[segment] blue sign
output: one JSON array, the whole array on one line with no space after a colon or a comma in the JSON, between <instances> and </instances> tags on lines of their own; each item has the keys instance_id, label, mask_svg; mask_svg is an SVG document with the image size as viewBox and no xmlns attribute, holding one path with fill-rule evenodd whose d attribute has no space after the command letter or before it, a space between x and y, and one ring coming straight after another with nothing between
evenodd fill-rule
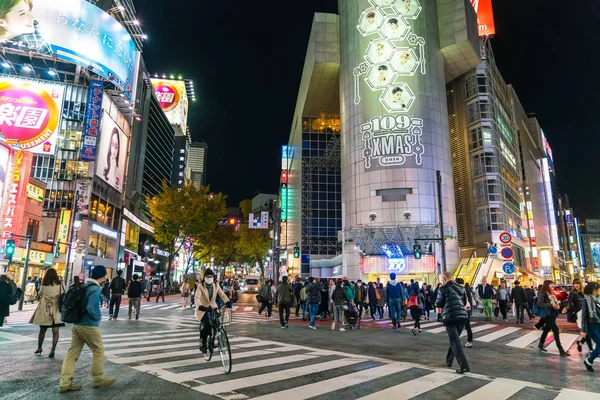
<instances>
[{"instance_id":1,"label":"blue sign","mask_svg":"<svg viewBox=\"0 0 600 400\"><path fill-rule=\"evenodd\" d=\"M96 155L97 138L100 131L100 118L102 105L103 91L103 82L98 80L92 80L90 83L84 128L82 142L81 159L87 161L95 161Z\"/></svg>"},{"instance_id":2,"label":"blue sign","mask_svg":"<svg viewBox=\"0 0 600 400\"><path fill-rule=\"evenodd\" d=\"M501 251L501 255L506 259L510 259L513 257L514 253L514 251L509 247L504 247Z\"/></svg>"},{"instance_id":3,"label":"blue sign","mask_svg":"<svg viewBox=\"0 0 600 400\"><path fill-rule=\"evenodd\" d=\"M513 263L507 262L508 263L504 263L502 268L503 268L504 273L509 274L513 274L515 270L515 266Z\"/></svg>"},{"instance_id":4,"label":"blue sign","mask_svg":"<svg viewBox=\"0 0 600 400\"><path fill-rule=\"evenodd\" d=\"M493 255L497 254L498 250L496 246L490 246L489 248L489 252L492 256Z\"/></svg>"}]
</instances>

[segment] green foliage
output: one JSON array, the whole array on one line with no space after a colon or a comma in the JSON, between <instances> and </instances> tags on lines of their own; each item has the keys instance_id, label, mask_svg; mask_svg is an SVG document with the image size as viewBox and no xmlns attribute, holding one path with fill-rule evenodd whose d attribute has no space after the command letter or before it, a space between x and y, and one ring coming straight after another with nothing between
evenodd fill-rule
<instances>
[{"instance_id":1,"label":"green foliage","mask_svg":"<svg viewBox=\"0 0 600 400\"><path fill-rule=\"evenodd\" d=\"M264 268L263 261L269 249L272 240L269 235L268 230L260 229L251 229L244 225L241 225L237 233L238 239L236 249L239 261L249 262L251 263L258 262L260 265L262 275L264 276Z\"/></svg>"}]
</instances>

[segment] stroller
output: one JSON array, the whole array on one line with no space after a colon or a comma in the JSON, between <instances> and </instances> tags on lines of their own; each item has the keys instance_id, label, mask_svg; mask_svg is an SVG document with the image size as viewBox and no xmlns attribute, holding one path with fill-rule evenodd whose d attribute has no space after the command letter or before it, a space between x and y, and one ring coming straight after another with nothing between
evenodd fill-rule
<instances>
[{"instance_id":1,"label":"stroller","mask_svg":"<svg viewBox=\"0 0 600 400\"><path fill-rule=\"evenodd\" d=\"M352 331L356 326L359 330L361 326L361 321L357 307L350 301L346 303L348 309L344 311L344 316L346 320L348 326Z\"/></svg>"}]
</instances>

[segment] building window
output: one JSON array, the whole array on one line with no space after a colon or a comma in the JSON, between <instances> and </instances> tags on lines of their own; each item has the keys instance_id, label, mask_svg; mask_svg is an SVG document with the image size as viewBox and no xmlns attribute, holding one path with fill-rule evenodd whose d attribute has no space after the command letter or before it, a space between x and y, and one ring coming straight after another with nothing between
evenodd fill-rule
<instances>
[{"instance_id":1,"label":"building window","mask_svg":"<svg viewBox=\"0 0 600 400\"><path fill-rule=\"evenodd\" d=\"M486 232L490 230L489 221L489 216L488 209L479 209L475 211L476 230L478 234L479 233Z\"/></svg>"},{"instance_id":2,"label":"building window","mask_svg":"<svg viewBox=\"0 0 600 400\"><path fill-rule=\"evenodd\" d=\"M376 191L376 195L382 197L382 202L405 201L408 194L412 194L412 188L400 188L398 189L382 189Z\"/></svg>"},{"instance_id":3,"label":"building window","mask_svg":"<svg viewBox=\"0 0 600 400\"><path fill-rule=\"evenodd\" d=\"M39 221L30 218L27 227L27 231L26 236L31 236L32 240L33 241L37 241L39 230Z\"/></svg>"}]
</instances>

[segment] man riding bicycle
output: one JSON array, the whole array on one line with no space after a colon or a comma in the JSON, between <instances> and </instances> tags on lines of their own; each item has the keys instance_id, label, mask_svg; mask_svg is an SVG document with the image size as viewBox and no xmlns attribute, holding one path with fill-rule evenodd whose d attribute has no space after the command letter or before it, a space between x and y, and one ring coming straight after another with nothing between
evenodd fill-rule
<instances>
[{"instance_id":1,"label":"man riding bicycle","mask_svg":"<svg viewBox=\"0 0 600 400\"><path fill-rule=\"evenodd\" d=\"M200 330L201 342L200 352L207 353L207 338L211 331L211 327L207 311L218 308L216 301L217 295L225 302L226 306L231 308L231 302L227 296L217 284L214 284L214 273L209 267L205 271L202 281L198 284L195 295L195 301L198 306L195 312L195 318L200 322L201 326Z\"/></svg>"}]
</instances>

